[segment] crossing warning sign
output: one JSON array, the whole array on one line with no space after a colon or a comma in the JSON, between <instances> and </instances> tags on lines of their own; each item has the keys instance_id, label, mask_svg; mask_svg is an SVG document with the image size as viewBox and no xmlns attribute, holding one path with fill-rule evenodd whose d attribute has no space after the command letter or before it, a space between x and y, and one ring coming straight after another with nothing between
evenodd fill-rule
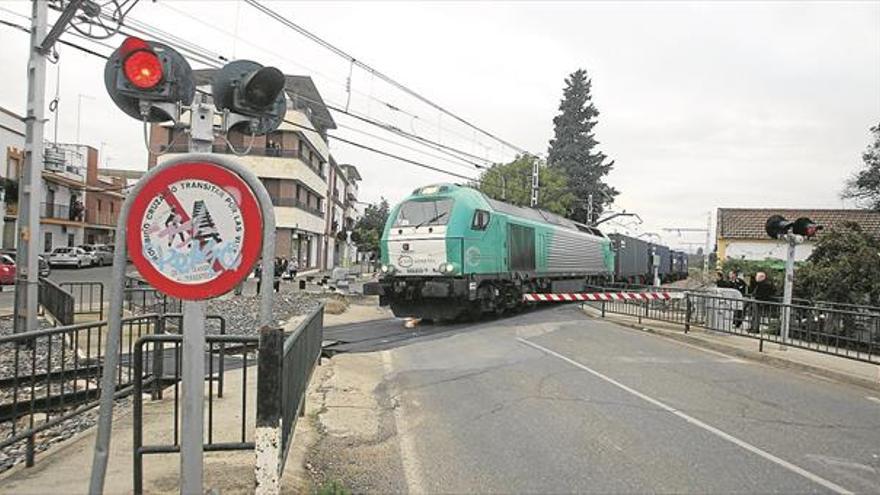
<instances>
[{"instance_id":1,"label":"crossing warning sign","mask_svg":"<svg viewBox=\"0 0 880 495\"><path fill-rule=\"evenodd\" d=\"M251 189L238 175L223 167L204 161L179 163L162 171L150 178L133 201L127 224L127 249L136 268L149 283L164 293L185 300L199 300L214 297L229 291L249 274L260 254L263 219L257 201Z\"/></svg>"}]
</instances>

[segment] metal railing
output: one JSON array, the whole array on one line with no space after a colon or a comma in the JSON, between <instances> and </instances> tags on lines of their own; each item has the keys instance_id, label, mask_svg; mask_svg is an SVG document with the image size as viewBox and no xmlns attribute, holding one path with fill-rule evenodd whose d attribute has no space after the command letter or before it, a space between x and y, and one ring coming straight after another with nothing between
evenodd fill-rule
<instances>
[{"instance_id":1,"label":"metal railing","mask_svg":"<svg viewBox=\"0 0 880 495\"><path fill-rule=\"evenodd\" d=\"M64 282L58 285L74 297L74 315L97 315L98 320L104 320L104 284L101 282L92 281L88 282Z\"/></svg>"},{"instance_id":2,"label":"metal railing","mask_svg":"<svg viewBox=\"0 0 880 495\"><path fill-rule=\"evenodd\" d=\"M0 360L5 361L0 368L0 429L6 436L0 439L0 450L21 442L26 442L25 462L27 466L33 466L36 451L50 445L53 435L41 435L37 446L37 435L89 410L98 404L103 363L106 352L106 321L99 321L51 328L16 334L0 336ZM159 321L156 314L123 318L121 349L123 356L117 368L117 394L121 396L130 392L134 375L130 357L137 339L158 329Z\"/></svg>"},{"instance_id":3,"label":"metal railing","mask_svg":"<svg viewBox=\"0 0 880 495\"><path fill-rule=\"evenodd\" d=\"M869 363L880 364L880 308L863 306L843 310L819 303L786 305L770 301L762 301L746 298L732 298L705 292L686 292L682 297L666 300L654 300L650 301L630 300L608 301L586 303L595 308L600 309L603 317L608 313L620 314L638 318L639 322L646 319L683 325L685 333L695 326L714 331L739 335L759 340L759 349L763 351L763 342L767 341ZM782 330L787 315L789 319L788 334L786 339Z\"/></svg>"},{"instance_id":4,"label":"metal railing","mask_svg":"<svg viewBox=\"0 0 880 495\"><path fill-rule=\"evenodd\" d=\"M158 313L162 314L171 313L178 313L182 311L182 300L167 295L149 286L136 286L124 288L123 309L134 314L143 313Z\"/></svg>"},{"instance_id":5,"label":"metal railing","mask_svg":"<svg viewBox=\"0 0 880 495\"><path fill-rule=\"evenodd\" d=\"M319 364L323 334L323 304L306 317L293 332L285 336L280 328L265 328L261 330L259 341L260 358L258 375L256 427L263 428L280 429L279 435L261 436L261 438L280 438L280 445L275 441L258 447L257 469L275 470L279 480L282 476L297 419L304 414L306 391L315 367Z\"/></svg>"},{"instance_id":6,"label":"metal railing","mask_svg":"<svg viewBox=\"0 0 880 495\"><path fill-rule=\"evenodd\" d=\"M133 385L133 492L138 495L143 493L143 456L152 454L176 453L180 451L180 371L182 367L182 335L146 335L136 342L134 354L135 379ZM253 450L254 442L248 437L247 421L248 399L247 390L249 355L256 350L259 340L257 336L207 335L206 340L207 374L208 391L205 451ZM173 402L173 416L170 420L173 431L173 444L145 444L143 436L143 393L147 386L153 386L152 399L162 399L161 390L168 382L172 382ZM240 427L233 430L215 431L214 419L215 405L215 382L222 378L232 363L241 368L241 404ZM221 359L228 354L241 357L237 359ZM217 398L223 397L218 391Z\"/></svg>"},{"instance_id":7,"label":"metal railing","mask_svg":"<svg viewBox=\"0 0 880 495\"><path fill-rule=\"evenodd\" d=\"M60 204L52 203L41 203L41 217L44 218L82 222L85 214L85 209L81 207Z\"/></svg>"},{"instance_id":8,"label":"metal railing","mask_svg":"<svg viewBox=\"0 0 880 495\"><path fill-rule=\"evenodd\" d=\"M39 305L51 314L56 321L62 325L72 325L74 322L75 310L75 301L73 295L51 280L46 278L39 278L38 297Z\"/></svg>"}]
</instances>

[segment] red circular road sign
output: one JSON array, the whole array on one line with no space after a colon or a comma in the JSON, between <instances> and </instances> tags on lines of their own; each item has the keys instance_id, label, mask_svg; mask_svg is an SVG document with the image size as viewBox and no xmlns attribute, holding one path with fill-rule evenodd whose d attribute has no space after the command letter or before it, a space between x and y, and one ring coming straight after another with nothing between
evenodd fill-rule
<instances>
[{"instance_id":1,"label":"red circular road sign","mask_svg":"<svg viewBox=\"0 0 880 495\"><path fill-rule=\"evenodd\" d=\"M261 211L252 190L238 175L224 167L208 162L181 162L159 172L148 181L133 200L127 222L127 248L134 265L145 279L161 292L185 300L200 300L218 296L231 290L248 275L260 254L263 223Z\"/></svg>"}]
</instances>

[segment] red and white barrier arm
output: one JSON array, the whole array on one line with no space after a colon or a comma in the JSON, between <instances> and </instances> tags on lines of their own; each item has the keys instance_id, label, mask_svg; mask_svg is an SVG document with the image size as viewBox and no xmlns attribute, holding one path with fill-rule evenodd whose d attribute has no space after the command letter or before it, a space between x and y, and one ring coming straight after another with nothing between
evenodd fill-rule
<instances>
[{"instance_id":1,"label":"red and white barrier arm","mask_svg":"<svg viewBox=\"0 0 880 495\"><path fill-rule=\"evenodd\" d=\"M603 301L654 300L666 300L684 298L684 292L601 292L599 293L531 293L523 294L523 300L527 302L561 302L584 301Z\"/></svg>"}]
</instances>

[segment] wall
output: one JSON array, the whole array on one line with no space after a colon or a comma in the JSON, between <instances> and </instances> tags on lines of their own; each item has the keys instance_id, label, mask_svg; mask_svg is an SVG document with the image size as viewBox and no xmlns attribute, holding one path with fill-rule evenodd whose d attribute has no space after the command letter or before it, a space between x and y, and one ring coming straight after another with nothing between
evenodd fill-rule
<instances>
[{"instance_id":1,"label":"wall","mask_svg":"<svg viewBox=\"0 0 880 495\"><path fill-rule=\"evenodd\" d=\"M58 225L42 223L40 237L38 240L40 252L45 254L52 249L45 249L45 237L46 233L52 233L51 248L68 246L68 234L74 234L74 245L80 245L85 243L84 234L84 229L79 227L67 227Z\"/></svg>"},{"instance_id":2,"label":"wall","mask_svg":"<svg viewBox=\"0 0 880 495\"><path fill-rule=\"evenodd\" d=\"M18 116L13 115L0 108L0 156L4 160L0 166L0 176L7 177L7 152L8 148L14 148L20 150L24 149L24 138L25 126L24 122L20 120Z\"/></svg>"},{"instance_id":3,"label":"wall","mask_svg":"<svg viewBox=\"0 0 880 495\"><path fill-rule=\"evenodd\" d=\"M719 259L722 260L727 258L753 260L761 261L767 258L783 260L787 259L787 243L773 240L772 239L764 240L751 239L747 240L727 239L722 239L719 243ZM814 247L814 243L809 242L797 245L795 253L795 261L804 261L811 254Z\"/></svg>"}]
</instances>

